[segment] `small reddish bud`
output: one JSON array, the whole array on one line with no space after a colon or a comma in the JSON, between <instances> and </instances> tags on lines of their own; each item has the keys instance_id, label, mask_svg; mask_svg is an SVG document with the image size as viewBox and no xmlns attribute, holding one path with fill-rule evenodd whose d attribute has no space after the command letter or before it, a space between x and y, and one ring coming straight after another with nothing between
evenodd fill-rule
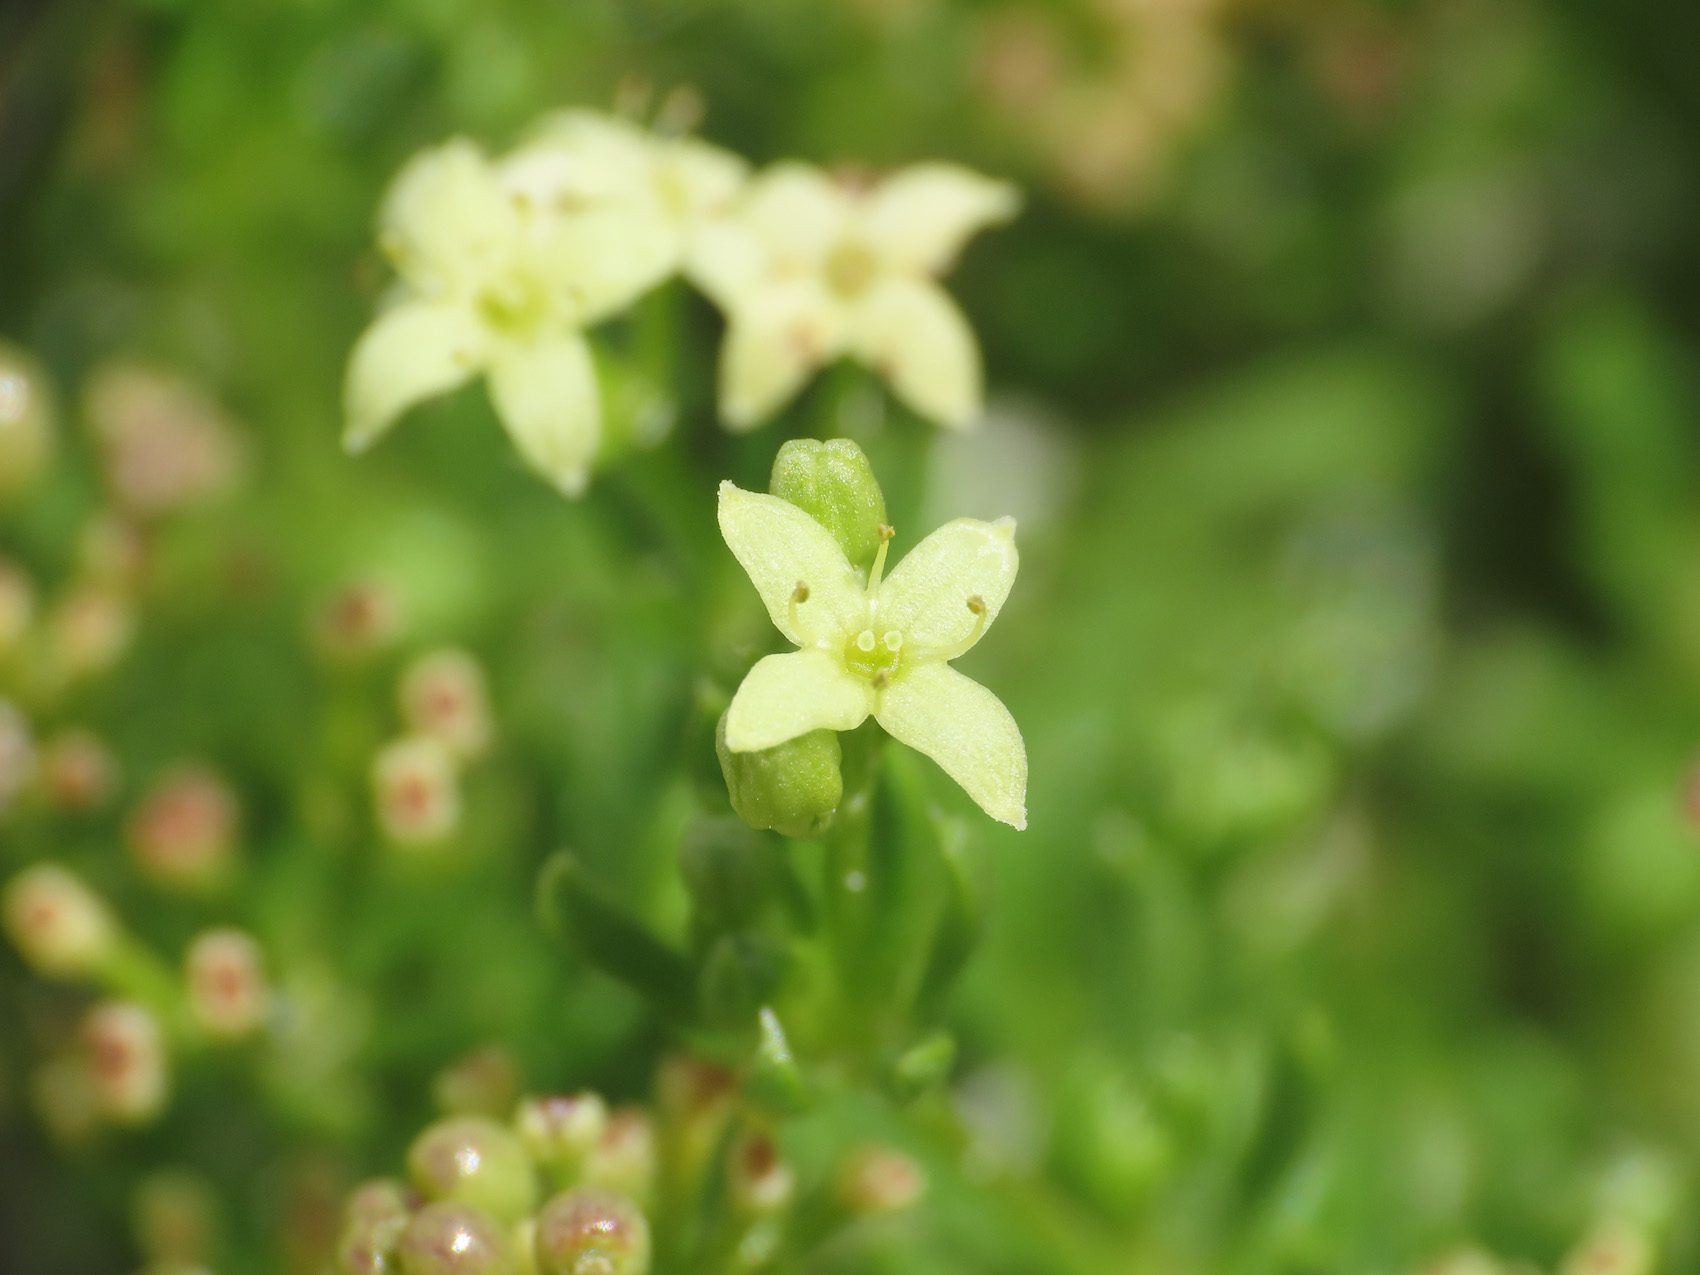
<instances>
[{"instance_id":1,"label":"small reddish bud","mask_svg":"<svg viewBox=\"0 0 1700 1275\"><path fill-rule=\"evenodd\" d=\"M654 1125L647 1113L639 1108L629 1107L615 1110L610 1114L601 1139L585 1159L582 1176L585 1183L604 1187L644 1204L652 1196L657 1169L657 1143Z\"/></svg>"},{"instance_id":2,"label":"small reddish bud","mask_svg":"<svg viewBox=\"0 0 1700 1275\"><path fill-rule=\"evenodd\" d=\"M839 1199L851 1212L859 1214L891 1213L912 1207L925 1192L927 1183L924 1172L910 1157L894 1149L883 1147L865 1147L853 1153L842 1166L837 1181Z\"/></svg>"},{"instance_id":3,"label":"small reddish bud","mask_svg":"<svg viewBox=\"0 0 1700 1275\"><path fill-rule=\"evenodd\" d=\"M447 648L426 654L413 662L402 676L399 692L401 713L410 731L436 737L459 759L466 760L481 754L489 747L493 732L483 671L477 660L462 650Z\"/></svg>"},{"instance_id":4,"label":"small reddish bud","mask_svg":"<svg viewBox=\"0 0 1700 1275\"><path fill-rule=\"evenodd\" d=\"M411 1218L410 1200L402 1184L393 1180L381 1179L365 1183L351 1194L345 1206L342 1230L336 1248L336 1268L339 1275L392 1275L400 1269L398 1251L401 1238Z\"/></svg>"},{"instance_id":5,"label":"small reddish bud","mask_svg":"<svg viewBox=\"0 0 1700 1275\"><path fill-rule=\"evenodd\" d=\"M144 1007L134 1002L108 1001L93 1007L85 1018L82 1031L97 1105L102 1114L122 1123L143 1123L155 1117L164 1106L168 1088L167 1061L162 1033L157 1019Z\"/></svg>"},{"instance_id":6,"label":"small reddish bud","mask_svg":"<svg viewBox=\"0 0 1700 1275\"><path fill-rule=\"evenodd\" d=\"M59 599L48 621L48 655L53 674L66 681L99 675L115 666L129 646L134 630L134 609L119 593L103 585L84 584L73 587Z\"/></svg>"},{"instance_id":7,"label":"small reddish bud","mask_svg":"<svg viewBox=\"0 0 1700 1275\"><path fill-rule=\"evenodd\" d=\"M450 1114L495 1116L504 1115L512 1108L519 1081L519 1069L512 1053L500 1045L490 1045L475 1050L438 1074L433 1081L433 1096L439 1108Z\"/></svg>"},{"instance_id":8,"label":"small reddish bud","mask_svg":"<svg viewBox=\"0 0 1700 1275\"><path fill-rule=\"evenodd\" d=\"M253 938L238 929L224 928L205 931L190 945L185 959L190 1009L197 1023L211 1036L222 1039L235 1039L250 1034L264 1023L269 1008L269 994L263 971L261 951Z\"/></svg>"},{"instance_id":9,"label":"small reddish bud","mask_svg":"<svg viewBox=\"0 0 1700 1275\"><path fill-rule=\"evenodd\" d=\"M393 742L380 751L373 764L373 782L377 821L388 838L399 845L416 846L439 842L452 834L460 824L461 804L458 777L453 757L439 739L428 735L412 735Z\"/></svg>"},{"instance_id":10,"label":"small reddish bud","mask_svg":"<svg viewBox=\"0 0 1700 1275\"><path fill-rule=\"evenodd\" d=\"M445 1200L426 1205L414 1215L403 1231L397 1248L403 1275L513 1275L517 1269L506 1232L500 1224L485 1211L465 1202Z\"/></svg>"},{"instance_id":11,"label":"small reddish bud","mask_svg":"<svg viewBox=\"0 0 1700 1275\"><path fill-rule=\"evenodd\" d=\"M609 1116L605 1103L599 1095L589 1091L578 1094L531 1098L522 1101L514 1117L515 1129L533 1159L543 1168L566 1171L576 1168L601 1142L608 1126Z\"/></svg>"},{"instance_id":12,"label":"small reddish bud","mask_svg":"<svg viewBox=\"0 0 1700 1275\"><path fill-rule=\"evenodd\" d=\"M204 767L187 765L170 771L159 780L130 817L127 829L129 850L140 867L161 886L194 891L210 889L222 884L234 869L238 808L234 795L220 777Z\"/></svg>"},{"instance_id":13,"label":"small reddish bud","mask_svg":"<svg viewBox=\"0 0 1700 1275\"><path fill-rule=\"evenodd\" d=\"M223 411L201 388L174 373L133 362L112 362L94 373L86 392L86 411L101 450L107 484L118 504L143 517L163 514L224 495L234 487L241 468L241 451L235 429Z\"/></svg>"},{"instance_id":14,"label":"small reddish bud","mask_svg":"<svg viewBox=\"0 0 1700 1275\"><path fill-rule=\"evenodd\" d=\"M118 763L111 751L99 737L86 730L73 728L60 731L42 746L39 761L40 776L47 799L62 810L91 811L104 806L113 795L118 785Z\"/></svg>"},{"instance_id":15,"label":"small reddish bud","mask_svg":"<svg viewBox=\"0 0 1700 1275\"><path fill-rule=\"evenodd\" d=\"M55 978L85 978L97 972L117 948L118 929L104 902L75 875L57 864L43 863L24 870L11 880L4 893L3 912L6 930L22 955L38 972Z\"/></svg>"},{"instance_id":16,"label":"small reddish bud","mask_svg":"<svg viewBox=\"0 0 1700 1275\"><path fill-rule=\"evenodd\" d=\"M538 1275L647 1275L650 1263L650 1239L647 1219L630 1199L606 1189L587 1186L560 1193L548 1201L537 1217L534 1240Z\"/></svg>"},{"instance_id":17,"label":"small reddish bud","mask_svg":"<svg viewBox=\"0 0 1700 1275\"><path fill-rule=\"evenodd\" d=\"M732 1153L730 1168L730 1183L733 1199L745 1212L758 1215L775 1212L786 1207L795 1195L795 1174L768 1136L760 1132L748 1134L740 1139Z\"/></svg>"},{"instance_id":18,"label":"small reddish bud","mask_svg":"<svg viewBox=\"0 0 1700 1275\"><path fill-rule=\"evenodd\" d=\"M484 1117L466 1116L439 1121L420 1134L408 1151L407 1162L411 1182L428 1200L456 1199L483 1209L502 1221L511 1222L529 1211L535 1203L536 1187L534 1168L517 1136L501 1124Z\"/></svg>"},{"instance_id":19,"label":"small reddish bud","mask_svg":"<svg viewBox=\"0 0 1700 1275\"><path fill-rule=\"evenodd\" d=\"M399 595L387 583L374 579L349 582L338 590L322 608L313 625L317 644L327 657L344 663L362 659L390 646L399 638L406 625Z\"/></svg>"}]
</instances>

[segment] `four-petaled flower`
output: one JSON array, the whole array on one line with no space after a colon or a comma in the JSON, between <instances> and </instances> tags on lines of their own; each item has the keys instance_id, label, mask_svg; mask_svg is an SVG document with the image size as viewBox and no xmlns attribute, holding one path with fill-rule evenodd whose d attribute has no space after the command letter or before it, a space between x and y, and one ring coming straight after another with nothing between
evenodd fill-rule
<instances>
[{"instance_id":1,"label":"four-petaled flower","mask_svg":"<svg viewBox=\"0 0 1700 1275\"><path fill-rule=\"evenodd\" d=\"M1027 756L1018 727L998 697L947 663L971 648L998 614L1019 568L1012 520L954 519L926 538L882 579L890 528L881 528L881 543L865 583L831 534L805 511L776 496L747 492L726 481L719 490L719 522L725 540L760 594L775 625L799 650L766 656L752 668L735 695L724 726L727 746L736 753L767 749L815 729L852 730L871 714L896 739L933 758L991 817L1024 829Z\"/></svg>"},{"instance_id":2,"label":"four-petaled flower","mask_svg":"<svg viewBox=\"0 0 1700 1275\"><path fill-rule=\"evenodd\" d=\"M972 233L1015 215L1020 199L1014 188L955 165L931 162L902 170L871 187L859 187L801 163L786 162L757 175L749 184L735 214L703 227L690 260L689 274L727 313L729 328L721 356L721 414L729 429L751 429L786 403L816 368L846 353L877 370L910 408L946 427L967 428L982 412L982 370L973 332L959 308L936 282Z\"/></svg>"},{"instance_id":3,"label":"four-petaled flower","mask_svg":"<svg viewBox=\"0 0 1700 1275\"><path fill-rule=\"evenodd\" d=\"M550 203L533 198L534 170L515 161L491 162L473 143L459 138L415 157L397 177L382 208L380 242L402 279L401 295L362 335L351 356L345 392L346 446L357 453L371 444L410 406L485 373L496 412L527 462L568 496L583 492L601 435L601 410L595 368L582 329L622 309L655 281L669 250L671 230L658 216L615 200Z\"/></svg>"}]
</instances>

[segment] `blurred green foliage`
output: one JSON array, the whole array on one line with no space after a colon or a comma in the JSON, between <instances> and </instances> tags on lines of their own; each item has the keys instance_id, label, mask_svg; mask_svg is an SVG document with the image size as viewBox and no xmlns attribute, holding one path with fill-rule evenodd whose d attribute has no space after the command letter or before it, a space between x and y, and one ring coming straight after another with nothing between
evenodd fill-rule
<instances>
[{"instance_id":1,"label":"blurred green foliage","mask_svg":"<svg viewBox=\"0 0 1700 1275\"><path fill-rule=\"evenodd\" d=\"M877 1136L909 1149L931 1179L920 1210L807 1259L806 1269L905 1273L1413 1271L1470 1247L1553 1269L1587 1236L1627 1227L1669 1272L1700 1270L1693 1173L1700 1150L1700 458L1697 454L1694 17L1673 6L1520 0L1147 5L1190 15L1199 107L1136 116L1165 91L1103 50L1179 36L1111 3L825 0L61 0L0 10L0 332L44 360L61 403L59 461L0 521L0 544L48 594L76 574L78 528L104 504L80 389L108 356L142 356L204 383L240 422L252 462L235 498L152 524L135 643L113 674L30 707L37 730L86 725L110 743L124 776L116 809L85 816L20 805L0 828L0 874L49 856L76 868L168 963L210 922L250 929L292 1010L266 1050L187 1057L159 1124L61 1147L31 1108L31 1070L70 1035L85 999L0 956L0 1266L25 1273L132 1269L131 1195L149 1169L189 1170L215 1187L221 1272L318 1271L350 1183L393 1166L432 1110L433 1078L481 1045L499 1044L530 1087L642 1099L662 1053L688 1046L740 1065L804 1183L823 1181L846 1143ZM427 405L370 457L337 449L342 364L382 285L371 212L405 156L456 131L501 147L542 108L659 96L682 84L708 104L703 134L753 157L881 166L945 156L1025 182L1025 216L973 246L952 283L984 343L994 411L974 438L935 437L851 371L830 373L770 427L735 439L713 424L714 315L675 284L605 331L605 344L677 401L672 438L600 472L584 501L568 504L515 463L480 389ZM786 437L844 434L863 442L903 536L958 514L1020 517L1025 568L996 632L965 664L1011 706L1031 754L1030 830L994 827L930 766L863 733L844 737L847 790L878 769L866 865L699 817L728 814L713 728L741 674L775 638L713 525L719 479L760 490ZM467 772L462 830L434 856L385 850L370 817L369 759L398 730L393 686L406 656L447 641L476 652L490 680L498 746ZM122 814L179 758L212 763L241 799L241 879L212 899L162 895L123 856ZM395 642L357 661L329 660L312 634L328 598L359 580L392 590L406 619ZM764 857L785 856L813 893L789 898ZM871 874L866 897L831 888L846 868Z\"/></svg>"}]
</instances>

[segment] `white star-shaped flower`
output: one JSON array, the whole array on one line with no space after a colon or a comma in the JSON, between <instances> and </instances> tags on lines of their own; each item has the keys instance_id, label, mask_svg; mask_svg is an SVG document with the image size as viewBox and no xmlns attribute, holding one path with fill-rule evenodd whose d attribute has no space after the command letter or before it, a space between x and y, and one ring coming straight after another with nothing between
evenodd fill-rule
<instances>
[{"instance_id":1,"label":"white star-shaped flower","mask_svg":"<svg viewBox=\"0 0 1700 1275\"><path fill-rule=\"evenodd\" d=\"M767 749L815 729L852 730L871 714L890 735L934 759L992 818L1024 829L1027 756L1019 729L1004 705L989 690L951 668L949 662L972 647L998 614L1019 569L1012 520L954 519L927 537L883 578L889 527L865 583L830 533L809 514L779 497L747 492L726 481L719 490L719 522L724 538L762 597L774 624L799 650L766 656L751 669L734 697L725 724L726 745L735 753Z\"/></svg>"},{"instance_id":2,"label":"white star-shaped flower","mask_svg":"<svg viewBox=\"0 0 1700 1275\"><path fill-rule=\"evenodd\" d=\"M966 240L980 229L1012 218L1020 204L1015 188L948 163L921 164L900 171L869 188L854 186L801 163L781 163L752 178L734 215L703 226L692 251L688 273L726 312L729 327L721 358L721 415L729 428L742 431L760 423L787 402L816 368L847 354L878 371L910 408L948 428L967 428L980 416L983 392L980 356L969 321L935 279L952 264Z\"/></svg>"},{"instance_id":3,"label":"white star-shaped flower","mask_svg":"<svg viewBox=\"0 0 1700 1275\"><path fill-rule=\"evenodd\" d=\"M627 305L654 282L654 262L666 253L669 229L651 214L611 199L561 209L532 199L523 165L489 161L474 144L460 138L414 157L393 182L382 209L380 241L402 280L399 299L379 316L356 343L345 387L346 446L357 453L372 444L409 406L484 374L497 414L527 462L568 496L583 492L600 439L601 411L594 364L582 330Z\"/></svg>"}]
</instances>

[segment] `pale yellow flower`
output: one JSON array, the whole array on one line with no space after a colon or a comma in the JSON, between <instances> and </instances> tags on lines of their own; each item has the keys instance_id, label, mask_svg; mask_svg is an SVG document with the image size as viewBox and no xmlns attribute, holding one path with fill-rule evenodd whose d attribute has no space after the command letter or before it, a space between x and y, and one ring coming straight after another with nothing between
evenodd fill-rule
<instances>
[{"instance_id":1,"label":"pale yellow flower","mask_svg":"<svg viewBox=\"0 0 1700 1275\"><path fill-rule=\"evenodd\" d=\"M937 281L973 233L1014 216L1020 202L1015 188L954 165L935 163L909 167L868 188L852 185L804 164L788 162L770 168L750 181L734 215L702 227L688 268L692 277L725 311L729 326L721 357L721 414L728 427L739 431L759 424L792 397L816 368L847 354L884 375L898 397L918 413L950 428L969 428L981 413L983 387L979 351L967 319Z\"/></svg>"},{"instance_id":2,"label":"pale yellow flower","mask_svg":"<svg viewBox=\"0 0 1700 1275\"><path fill-rule=\"evenodd\" d=\"M815 729L852 730L871 714L890 735L934 759L992 818L1025 828L1026 753L1019 729L1005 707L989 690L951 668L948 662L970 649L997 616L1019 569L1012 520L954 519L924 539L884 578L888 527L865 583L830 533L803 510L776 496L747 492L726 481L720 488L719 521L725 540L754 583L775 625L799 650L765 657L752 668L735 696L726 720L726 744L733 752L762 751Z\"/></svg>"},{"instance_id":3,"label":"pale yellow flower","mask_svg":"<svg viewBox=\"0 0 1700 1275\"><path fill-rule=\"evenodd\" d=\"M357 453L372 444L409 406L484 374L497 414L526 461L566 495L584 490L601 435L601 408L594 364L582 330L626 306L655 281L655 262L665 253L667 229L654 217L616 202L560 208L533 199L527 168L516 159L492 163L473 143L460 138L416 156L395 179L381 212L381 243L401 278L400 298L363 333L351 356L345 392L346 446Z\"/></svg>"}]
</instances>

